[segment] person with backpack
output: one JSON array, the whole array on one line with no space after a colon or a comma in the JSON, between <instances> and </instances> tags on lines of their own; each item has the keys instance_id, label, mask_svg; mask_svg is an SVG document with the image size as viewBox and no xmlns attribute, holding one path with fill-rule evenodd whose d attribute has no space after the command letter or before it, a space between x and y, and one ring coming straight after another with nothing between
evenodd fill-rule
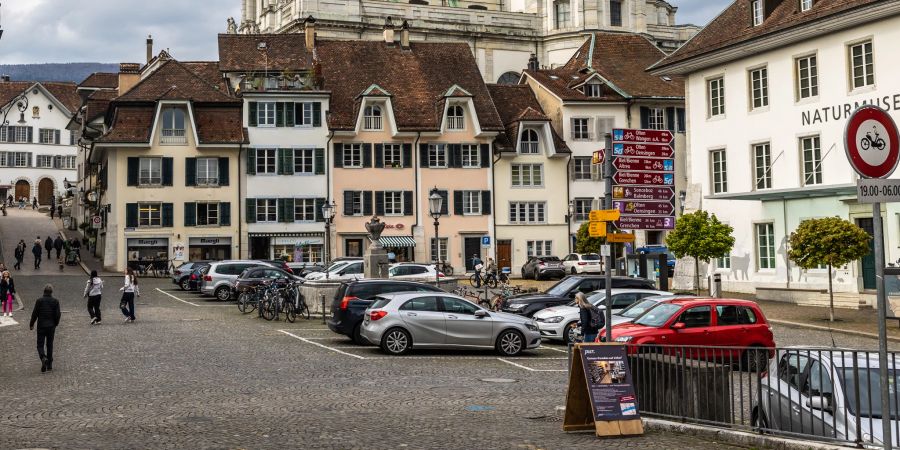
<instances>
[{"instance_id":1,"label":"person with backpack","mask_svg":"<svg viewBox=\"0 0 900 450\"><path fill-rule=\"evenodd\" d=\"M590 343L595 341L600 329L604 327L605 320L603 313L599 308L588 301L586 295L581 292L577 292L575 298L575 302L579 309L582 334L582 342Z\"/></svg>"},{"instance_id":2,"label":"person with backpack","mask_svg":"<svg viewBox=\"0 0 900 450\"><path fill-rule=\"evenodd\" d=\"M92 270L90 277L86 284L84 292L84 297L88 299L87 307L91 320L91 325L100 324L101 322L101 310L100 305L103 286L103 281L100 279L96 270Z\"/></svg>"},{"instance_id":3,"label":"person with backpack","mask_svg":"<svg viewBox=\"0 0 900 450\"><path fill-rule=\"evenodd\" d=\"M124 286L120 289L123 293L120 305L122 312L125 317L125 323L131 322L135 322L135 309L134 302L135 296L140 296L137 277L134 273L133 268L127 268L124 282Z\"/></svg>"}]
</instances>

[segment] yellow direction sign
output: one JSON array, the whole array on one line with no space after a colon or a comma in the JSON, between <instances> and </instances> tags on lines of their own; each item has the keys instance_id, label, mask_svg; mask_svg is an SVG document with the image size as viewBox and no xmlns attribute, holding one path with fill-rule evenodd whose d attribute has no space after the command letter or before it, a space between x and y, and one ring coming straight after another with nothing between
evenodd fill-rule
<instances>
[{"instance_id":1,"label":"yellow direction sign","mask_svg":"<svg viewBox=\"0 0 900 450\"><path fill-rule=\"evenodd\" d=\"M599 151L594 151L592 154L592 164L602 164L604 159L604 150L597 150Z\"/></svg>"},{"instance_id":2,"label":"yellow direction sign","mask_svg":"<svg viewBox=\"0 0 900 450\"><path fill-rule=\"evenodd\" d=\"M595 222L616 221L620 219L620 211L617 209L613 209L609 210L594 210L590 211L589 218L590 221Z\"/></svg>"},{"instance_id":3,"label":"yellow direction sign","mask_svg":"<svg viewBox=\"0 0 900 450\"><path fill-rule=\"evenodd\" d=\"M589 237L604 237L608 234L606 232L607 230L607 226L606 222L591 221L589 224Z\"/></svg>"},{"instance_id":4,"label":"yellow direction sign","mask_svg":"<svg viewBox=\"0 0 900 450\"><path fill-rule=\"evenodd\" d=\"M607 243L631 243L635 241L635 235L630 233L610 233L607 237Z\"/></svg>"}]
</instances>

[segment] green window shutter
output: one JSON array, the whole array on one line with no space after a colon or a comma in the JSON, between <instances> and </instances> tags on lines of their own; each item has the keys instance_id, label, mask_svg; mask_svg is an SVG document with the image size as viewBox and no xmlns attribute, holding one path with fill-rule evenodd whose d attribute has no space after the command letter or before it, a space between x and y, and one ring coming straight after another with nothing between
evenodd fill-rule
<instances>
[{"instance_id":1,"label":"green window shutter","mask_svg":"<svg viewBox=\"0 0 900 450\"><path fill-rule=\"evenodd\" d=\"M277 173L284 175L292 175L294 172L294 150L282 148L283 149L278 149L278 168Z\"/></svg>"},{"instance_id":2,"label":"green window shutter","mask_svg":"<svg viewBox=\"0 0 900 450\"><path fill-rule=\"evenodd\" d=\"M227 186L230 184L229 159L228 157L219 157L218 160L219 186Z\"/></svg>"},{"instance_id":3,"label":"green window shutter","mask_svg":"<svg viewBox=\"0 0 900 450\"><path fill-rule=\"evenodd\" d=\"M173 186L173 158L169 157L163 157L162 160L162 186Z\"/></svg>"},{"instance_id":4,"label":"green window shutter","mask_svg":"<svg viewBox=\"0 0 900 450\"><path fill-rule=\"evenodd\" d=\"M384 168L383 148L383 144L375 144L374 149L375 154L374 155L374 168Z\"/></svg>"},{"instance_id":5,"label":"green window shutter","mask_svg":"<svg viewBox=\"0 0 900 450\"><path fill-rule=\"evenodd\" d=\"M291 223L295 221L295 198L285 198L284 201L284 214L285 222Z\"/></svg>"},{"instance_id":6,"label":"green window shutter","mask_svg":"<svg viewBox=\"0 0 900 450\"><path fill-rule=\"evenodd\" d=\"M462 163L461 144L449 144L448 147L448 167L453 168L462 168Z\"/></svg>"},{"instance_id":7,"label":"green window shutter","mask_svg":"<svg viewBox=\"0 0 900 450\"><path fill-rule=\"evenodd\" d=\"M454 215L463 215L463 191L454 191Z\"/></svg>"},{"instance_id":8,"label":"green window shutter","mask_svg":"<svg viewBox=\"0 0 900 450\"><path fill-rule=\"evenodd\" d=\"M196 226L196 202L184 202L184 227L191 227Z\"/></svg>"},{"instance_id":9,"label":"green window shutter","mask_svg":"<svg viewBox=\"0 0 900 450\"><path fill-rule=\"evenodd\" d=\"M334 168L343 168L343 144L339 143L333 143L334 163Z\"/></svg>"},{"instance_id":10,"label":"green window shutter","mask_svg":"<svg viewBox=\"0 0 900 450\"><path fill-rule=\"evenodd\" d=\"M314 152L314 173L317 175L321 175L325 174L325 148L316 148Z\"/></svg>"},{"instance_id":11,"label":"green window shutter","mask_svg":"<svg viewBox=\"0 0 900 450\"><path fill-rule=\"evenodd\" d=\"M139 166L139 158L135 157L127 157L127 186L138 186Z\"/></svg>"},{"instance_id":12,"label":"green window shutter","mask_svg":"<svg viewBox=\"0 0 900 450\"><path fill-rule=\"evenodd\" d=\"M324 198L316 198L314 202L315 206L315 220L318 222L325 222L322 209L325 203L326 199Z\"/></svg>"},{"instance_id":13,"label":"green window shutter","mask_svg":"<svg viewBox=\"0 0 900 450\"><path fill-rule=\"evenodd\" d=\"M56 144L60 144L60 130L54 130L54 143Z\"/></svg>"},{"instance_id":14,"label":"green window shutter","mask_svg":"<svg viewBox=\"0 0 900 450\"><path fill-rule=\"evenodd\" d=\"M256 127L258 118L258 107L257 102L248 102L248 123L250 127Z\"/></svg>"},{"instance_id":15,"label":"green window shutter","mask_svg":"<svg viewBox=\"0 0 900 450\"><path fill-rule=\"evenodd\" d=\"M372 215L373 211L373 191L363 191L362 196L363 194L363 215L366 216Z\"/></svg>"},{"instance_id":16,"label":"green window shutter","mask_svg":"<svg viewBox=\"0 0 900 450\"><path fill-rule=\"evenodd\" d=\"M196 186L197 158L185 158L185 186Z\"/></svg>"},{"instance_id":17,"label":"green window shutter","mask_svg":"<svg viewBox=\"0 0 900 450\"><path fill-rule=\"evenodd\" d=\"M404 215L408 216L413 215L413 191L404 191L403 194Z\"/></svg>"},{"instance_id":18,"label":"green window shutter","mask_svg":"<svg viewBox=\"0 0 900 450\"><path fill-rule=\"evenodd\" d=\"M126 228L134 228L138 227L138 203L127 203L126 206Z\"/></svg>"},{"instance_id":19,"label":"green window shutter","mask_svg":"<svg viewBox=\"0 0 900 450\"><path fill-rule=\"evenodd\" d=\"M372 143L365 143L362 145L363 159L363 168L372 168Z\"/></svg>"},{"instance_id":20,"label":"green window shutter","mask_svg":"<svg viewBox=\"0 0 900 450\"><path fill-rule=\"evenodd\" d=\"M293 127L295 124L295 114L294 103L290 102L284 103L285 119L285 126L289 127ZM302 115L301 118L302 121Z\"/></svg>"},{"instance_id":21,"label":"green window shutter","mask_svg":"<svg viewBox=\"0 0 900 450\"><path fill-rule=\"evenodd\" d=\"M491 215L491 192L486 190L481 192L481 209L482 215Z\"/></svg>"},{"instance_id":22,"label":"green window shutter","mask_svg":"<svg viewBox=\"0 0 900 450\"><path fill-rule=\"evenodd\" d=\"M402 149L403 167L406 168L412 168L412 144L405 143L402 145Z\"/></svg>"},{"instance_id":23,"label":"green window shutter","mask_svg":"<svg viewBox=\"0 0 900 450\"><path fill-rule=\"evenodd\" d=\"M322 127L322 121L321 117L322 113L322 108L321 102L313 102L312 105L313 123L313 127Z\"/></svg>"},{"instance_id":24,"label":"green window shutter","mask_svg":"<svg viewBox=\"0 0 900 450\"><path fill-rule=\"evenodd\" d=\"M285 127L285 115L284 111L285 103L283 102L276 102L276 127Z\"/></svg>"},{"instance_id":25,"label":"green window shutter","mask_svg":"<svg viewBox=\"0 0 900 450\"><path fill-rule=\"evenodd\" d=\"M221 202L219 205L219 218L220 226L231 226L231 202Z\"/></svg>"},{"instance_id":26,"label":"green window shutter","mask_svg":"<svg viewBox=\"0 0 900 450\"><path fill-rule=\"evenodd\" d=\"M256 174L256 149L252 148L247 148L247 174L253 175Z\"/></svg>"},{"instance_id":27,"label":"green window shutter","mask_svg":"<svg viewBox=\"0 0 900 450\"><path fill-rule=\"evenodd\" d=\"M480 144L480 150L481 168L489 168L491 164L491 160L492 156L491 151L491 144Z\"/></svg>"},{"instance_id":28,"label":"green window shutter","mask_svg":"<svg viewBox=\"0 0 900 450\"><path fill-rule=\"evenodd\" d=\"M257 207L255 198L246 198L245 203L246 223L256 223L256 207Z\"/></svg>"},{"instance_id":29,"label":"green window shutter","mask_svg":"<svg viewBox=\"0 0 900 450\"><path fill-rule=\"evenodd\" d=\"M427 168L429 163L428 162L428 144L419 144L419 167L423 168Z\"/></svg>"},{"instance_id":30,"label":"green window shutter","mask_svg":"<svg viewBox=\"0 0 900 450\"><path fill-rule=\"evenodd\" d=\"M32 143L34 143L33 134L33 127L30 127L30 125L27 129L27 142Z\"/></svg>"},{"instance_id":31,"label":"green window shutter","mask_svg":"<svg viewBox=\"0 0 900 450\"><path fill-rule=\"evenodd\" d=\"M384 207L384 191L374 191L375 201L375 214L379 216L384 216L385 212Z\"/></svg>"},{"instance_id":32,"label":"green window shutter","mask_svg":"<svg viewBox=\"0 0 900 450\"><path fill-rule=\"evenodd\" d=\"M174 224L174 220L173 203L163 203L162 206L161 211L162 227L167 227L171 228Z\"/></svg>"},{"instance_id":33,"label":"green window shutter","mask_svg":"<svg viewBox=\"0 0 900 450\"><path fill-rule=\"evenodd\" d=\"M445 216L449 215L449 191L445 190L439 190L438 193L443 199L441 207L441 215Z\"/></svg>"}]
</instances>

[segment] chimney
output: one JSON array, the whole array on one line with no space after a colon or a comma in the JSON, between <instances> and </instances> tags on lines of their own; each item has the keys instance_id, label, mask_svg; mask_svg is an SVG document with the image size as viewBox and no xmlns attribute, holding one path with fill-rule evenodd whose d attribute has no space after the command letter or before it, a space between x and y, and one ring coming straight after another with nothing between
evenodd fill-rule
<instances>
[{"instance_id":1,"label":"chimney","mask_svg":"<svg viewBox=\"0 0 900 450\"><path fill-rule=\"evenodd\" d=\"M540 67L539 62L535 53L532 53L528 61L528 65L527 66L529 70L535 70L533 71L539 70Z\"/></svg>"},{"instance_id":2,"label":"chimney","mask_svg":"<svg viewBox=\"0 0 900 450\"><path fill-rule=\"evenodd\" d=\"M409 49L410 47L409 26L408 21L404 20L400 28L400 45L402 49Z\"/></svg>"},{"instance_id":3,"label":"chimney","mask_svg":"<svg viewBox=\"0 0 900 450\"><path fill-rule=\"evenodd\" d=\"M390 16L388 16L385 21L385 23L383 28L383 32L384 42L390 46L393 46L394 42L394 27L392 23L392 20Z\"/></svg>"},{"instance_id":4,"label":"chimney","mask_svg":"<svg viewBox=\"0 0 900 450\"><path fill-rule=\"evenodd\" d=\"M11 79L10 76L11 75L5 74L1 76L0 77L0 82L10 82Z\"/></svg>"},{"instance_id":5,"label":"chimney","mask_svg":"<svg viewBox=\"0 0 900 450\"><path fill-rule=\"evenodd\" d=\"M118 82L118 95L120 96L132 89L140 80L140 64L136 63L120 63L119 67Z\"/></svg>"},{"instance_id":6,"label":"chimney","mask_svg":"<svg viewBox=\"0 0 900 450\"><path fill-rule=\"evenodd\" d=\"M153 57L153 42L152 35L148 35L148 37L146 41L146 60L148 64L150 64L149 63Z\"/></svg>"},{"instance_id":7,"label":"chimney","mask_svg":"<svg viewBox=\"0 0 900 450\"><path fill-rule=\"evenodd\" d=\"M311 15L304 20L305 28L305 46L308 51L311 51L315 46L315 23L316 21L312 15Z\"/></svg>"}]
</instances>

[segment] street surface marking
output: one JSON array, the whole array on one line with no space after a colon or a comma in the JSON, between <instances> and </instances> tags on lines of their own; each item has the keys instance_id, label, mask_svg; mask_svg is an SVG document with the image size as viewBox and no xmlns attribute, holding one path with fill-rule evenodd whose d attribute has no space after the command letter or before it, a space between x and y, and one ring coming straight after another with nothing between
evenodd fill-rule
<instances>
[{"instance_id":1,"label":"street surface marking","mask_svg":"<svg viewBox=\"0 0 900 450\"><path fill-rule=\"evenodd\" d=\"M216 306L221 307L223 306L228 307L233 307L233 305L227 304L198 304L184 300L169 293L157 287L156 290L180 302L196 307Z\"/></svg>"},{"instance_id":2,"label":"street surface marking","mask_svg":"<svg viewBox=\"0 0 900 450\"><path fill-rule=\"evenodd\" d=\"M12 317L0 317L0 327L11 326L18 325L18 322Z\"/></svg>"},{"instance_id":3,"label":"street surface marking","mask_svg":"<svg viewBox=\"0 0 900 450\"><path fill-rule=\"evenodd\" d=\"M350 353L315 342L312 341L306 338L301 337L287 331L283 330L278 330L280 332L290 336L307 343L329 350L333 351L337 353L356 358L363 360L368 358L361 356Z\"/></svg>"},{"instance_id":4,"label":"street surface marking","mask_svg":"<svg viewBox=\"0 0 900 450\"><path fill-rule=\"evenodd\" d=\"M508 360L503 358L495 358L500 361L522 369L532 372L566 372L566 369L534 369ZM542 359L550 359L548 358L539 358Z\"/></svg>"},{"instance_id":5,"label":"street surface marking","mask_svg":"<svg viewBox=\"0 0 900 450\"><path fill-rule=\"evenodd\" d=\"M544 346L543 345L538 349L546 349L563 353L568 353L568 351L566 350L559 349L554 347Z\"/></svg>"}]
</instances>

